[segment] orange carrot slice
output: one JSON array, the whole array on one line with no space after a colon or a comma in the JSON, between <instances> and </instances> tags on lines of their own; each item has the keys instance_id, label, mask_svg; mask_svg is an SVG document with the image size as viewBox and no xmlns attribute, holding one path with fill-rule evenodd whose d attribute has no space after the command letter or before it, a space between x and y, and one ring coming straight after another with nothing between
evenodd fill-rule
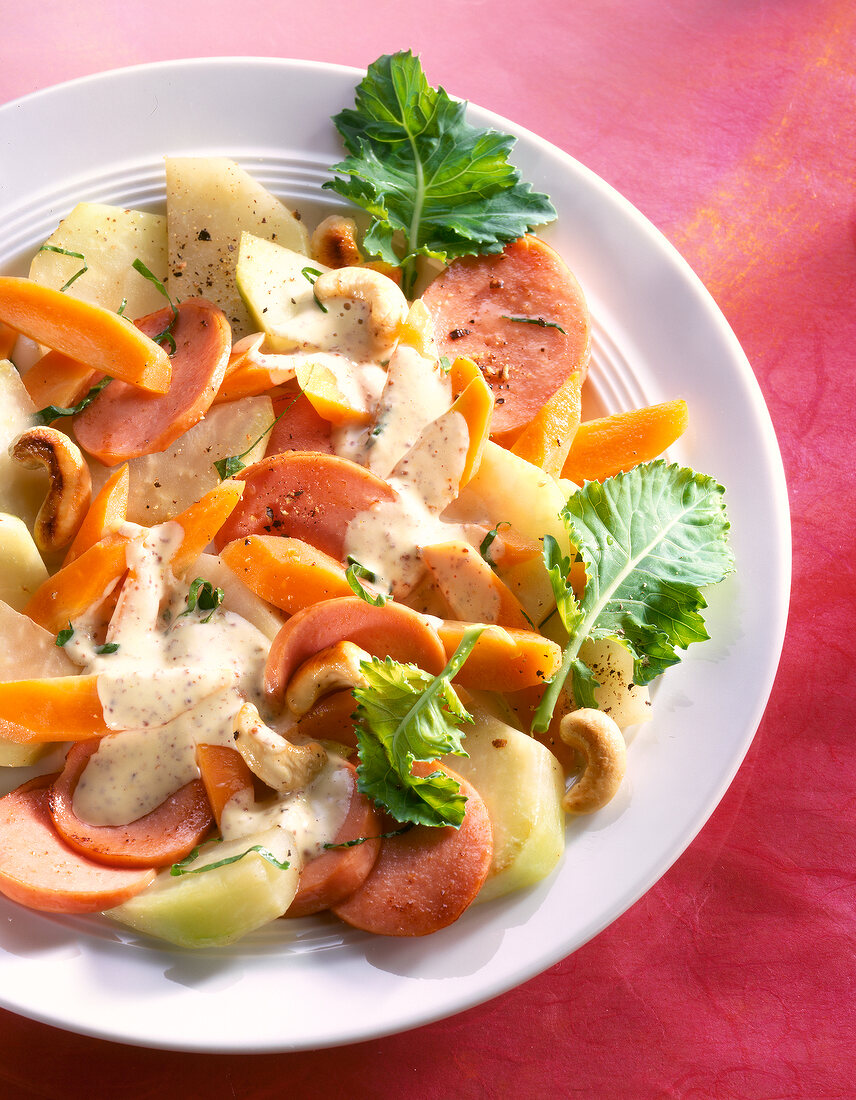
<instances>
[{"instance_id":1,"label":"orange carrot slice","mask_svg":"<svg viewBox=\"0 0 856 1100\"><path fill-rule=\"evenodd\" d=\"M545 683L557 670L561 662L562 651L558 645L533 631L487 625L455 681L465 687L502 692L513 691ZM437 629L448 658L452 656L463 637L464 631L473 624L446 619Z\"/></svg>"},{"instance_id":2,"label":"orange carrot slice","mask_svg":"<svg viewBox=\"0 0 856 1100\"><path fill-rule=\"evenodd\" d=\"M179 575L198 558L204 549L219 531L240 501L244 486L242 481L226 479L171 521L179 524L183 529L183 538L171 561L173 573Z\"/></svg>"},{"instance_id":3,"label":"orange carrot slice","mask_svg":"<svg viewBox=\"0 0 856 1100\"><path fill-rule=\"evenodd\" d=\"M483 377L480 370L475 361L465 356L458 356L453 361L449 371L449 376L452 386L453 395L459 396L474 379Z\"/></svg>"},{"instance_id":4,"label":"orange carrot slice","mask_svg":"<svg viewBox=\"0 0 856 1100\"><path fill-rule=\"evenodd\" d=\"M229 746L214 745L201 743L196 746L196 760L212 812L219 828L225 805L232 797L240 792L254 787L254 777L240 753Z\"/></svg>"},{"instance_id":5,"label":"orange carrot slice","mask_svg":"<svg viewBox=\"0 0 856 1100\"><path fill-rule=\"evenodd\" d=\"M9 358L16 342L18 334L14 329L0 321L0 359L5 359Z\"/></svg>"},{"instance_id":6,"label":"orange carrot slice","mask_svg":"<svg viewBox=\"0 0 856 1100\"><path fill-rule=\"evenodd\" d=\"M0 734L17 743L79 741L110 732L104 721L102 706L97 689L97 676L67 676L0 682Z\"/></svg>"},{"instance_id":7,"label":"orange carrot slice","mask_svg":"<svg viewBox=\"0 0 856 1100\"><path fill-rule=\"evenodd\" d=\"M345 575L345 570L338 560L301 540L270 535L250 535L227 544L219 553L222 559L250 589L267 602L292 614L314 603L338 596L348 596L352 594Z\"/></svg>"},{"instance_id":8,"label":"orange carrot slice","mask_svg":"<svg viewBox=\"0 0 856 1100\"><path fill-rule=\"evenodd\" d=\"M110 534L116 532L127 518L127 509L129 494L129 470L127 464L116 470L102 487L92 503L67 553L64 564L67 564Z\"/></svg>"},{"instance_id":9,"label":"orange carrot slice","mask_svg":"<svg viewBox=\"0 0 856 1100\"><path fill-rule=\"evenodd\" d=\"M38 588L24 609L24 613L53 634L64 628L69 620L73 620L104 599L126 571L126 556L127 538L114 533L89 548L47 580Z\"/></svg>"},{"instance_id":10,"label":"orange carrot slice","mask_svg":"<svg viewBox=\"0 0 856 1100\"><path fill-rule=\"evenodd\" d=\"M523 431L511 447L512 453L540 467L553 477L560 477L580 421L581 397L581 377L579 372L574 372L550 398Z\"/></svg>"},{"instance_id":11,"label":"orange carrot slice","mask_svg":"<svg viewBox=\"0 0 856 1100\"><path fill-rule=\"evenodd\" d=\"M526 630L530 625L518 600L477 551L468 543L457 539L444 543L427 546L422 549L422 557L435 579L453 614L463 620L490 623Z\"/></svg>"},{"instance_id":12,"label":"orange carrot slice","mask_svg":"<svg viewBox=\"0 0 856 1100\"><path fill-rule=\"evenodd\" d=\"M676 441L688 426L688 411L685 401L678 399L580 423L562 470L562 476L578 484L588 481L601 481L620 472L630 470L641 463L655 458Z\"/></svg>"},{"instance_id":13,"label":"orange carrot slice","mask_svg":"<svg viewBox=\"0 0 856 1100\"><path fill-rule=\"evenodd\" d=\"M469 433L469 444L460 483L461 487L465 486L478 470L485 447L490 435L490 428L494 405L493 394L482 376L479 374L470 381L451 406L450 411L461 413L466 421Z\"/></svg>"},{"instance_id":14,"label":"orange carrot slice","mask_svg":"<svg viewBox=\"0 0 856 1100\"><path fill-rule=\"evenodd\" d=\"M71 407L81 400L102 375L87 364L71 358L58 351L48 351L23 375L23 383L37 410L52 405L62 408Z\"/></svg>"},{"instance_id":15,"label":"orange carrot slice","mask_svg":"<svg viewBox=\"0 0 856 1100\"><path fill-rule=\"evenodd\" d=\"M165 393L169 388L171 369L168 354L125 318L107 310L22 278L0 276L0 320L39 343L46 345L103 373L155 393Z\"/></svg>"}]
</instances>

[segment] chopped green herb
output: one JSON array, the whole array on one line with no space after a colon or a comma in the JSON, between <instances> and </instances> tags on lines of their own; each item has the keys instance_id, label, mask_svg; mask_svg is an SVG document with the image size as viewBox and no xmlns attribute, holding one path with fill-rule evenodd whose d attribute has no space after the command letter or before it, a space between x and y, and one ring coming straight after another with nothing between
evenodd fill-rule
<instances>
[{"instance_id":1,"label":"chopped green herb","mask_svg":"<svg viewBox=\"0 0 856 1100\"><path fill-rule=\"evenodd\" d=\"M190 866L198 857L200 848L195 848L188 857L170 867L170 876L177 876L187 874L198 874L210 871L235 863L252 852L256 852L264 859L280 870L287 870L290 866L288 861L280 861L266 848L260 845L254 845L239 854L196 868Z\"/></svg>"},{"instance_id":2,"label":"chopped green herb","mask_svg":"<svg viewBox=\"0 0 856 1100\"><path fill-rule=\"evenodd\" d=\"M173 334L173 329L178 316L178 311L163 283L150 271L138 257L132 264L132 268L153 284L166 299L172 311L172 317L166 328L160 333L152 338L155 343L167 342L170 349L169 354L174 356L176 349L176 344Z\"/></svg>"},{"instance_id":3,"label":"chopped green herb","mask_svg":"<svg viewBox=\"0 0 856 1100\"><path fill-rule=\"evenodd\" d=\"M346 573L346 579L352 591L364 601L376 607L384 606L386 602L386 597L380 593L372 594L359 582L365 580L373 584L376 580L376 574L365 567L351 556L347 556L348 566Z\"/></svg>"},{"instance_id":4,"label":"chopped green herb","mask_svg":"<svg viewBox=\"0 0 856 1100\"><path fill-rule=\"evenodd\" d=\"M48 244L43 244L38 252L46 251L72 258L79 259L83 266L60 287L60 292L64 292L78 279L89 270L85 259L84 254Z\"/></svg>"},{"instance_id":5,"label":"chopped green herb","mask_svg":"<svg viewBox=\"0 0 856 1100\"><path fill-rule=\"evenodd\" d=\"M196 610L210 612L201 622L207 623L213 615L215 610L222 604L224 597L224 590L219 587L215 588L210 581L197 577L190 586L186 600L186 609L178 617L182 617Z\"/></svg>"},{"instance_id":6,"label":"chopped green herb","mask_svg":"<svg viewBox=\"0 0 856 1100\"><path fill-rule=\"evenodd\" d=\"M377 839L387 839L402 835L413 828L413 822L408 822L402 828L370 837L359 837L348 841L337 843L325 843L323 846L325 850L348 849L362 844L370 840Z\"/></svg>"},{"instance_id":7,"label":"chopped green herb","mask_svg":"<svg viewBox=\"0 0 856 1100\"><path fill-rule=\"evenodd\" d=\"M499 530L502 526L511 526L510 521L500 521L497 525L486 534L479 547L479 552L482 558L493 568L495 564L492 559L489 553L490 547L498 536Z\"/></svg>"},{"instance_id":8,"label":"chopped green herb","mask_svg":"<svg viewBox=\"0 0 856 1100\"><path fill-rule=\"evenodd\" d=\"M452 362L448 356L444 355L439 358L438 364L439 368L445 373L449 373L452 366Z\"/></svg>"},{"instance_id":9,"label":"chopped green herb","mask_svg":"<svg viewBox=\"0 0 856 1100\"><path fill-rule=\"evenodd\" d=\"M56 637L55 644L56 646L61 647L65 646L71 639L76 631L69 620L67 628L60 630Z\"/></svg>"},{"instance_id":10,"label":"chopped green herb","mask_svg":"<svg viewBox=\"0 0 856 1100\"><path fill-rule=\"evenodd\" d=\"M128 303L127 297L123 297L122 301L117 311L117 316L123 316Z\"/></svg>"},{"instance_id":11,"label":"chopped green herb","mask_svg":"<svg viewBox=\"0 0 856 1100\"><path fill-rule=\"evenodd\" d=\"M70 407L62 407L50 405L34 413L33 418L36 425L48 425L59 418L78 414L90 405L98 395L113 379L109 376L105 376L89 390L85 396L75 405Z\"/></svg>"},{"instance_id":12,"label":"chopped green herb","mask_svg":"<svg viewBox=\"0 0 856 1100\"><path fill-rule=\"evenodd\" d=\"M534 318L518 316L499 315L504 319L514 322L532 324L544 328L554 328L566 335L566 330L556 322L548 321L541 317Z\"/></svg>"},{"instance_id":13,"label":"chopped green herb","mask_svg":"<svg viewBox=\"0 0 856 1100\"><path fill-rule=\"evenodd\" d=\"M242 460L265 436L269 434L286 413L293 407L302 394L298 394L290 404L286 406L257 439L253 441L247 449L239 455L235 455L215 461L213 464L219 476L221 481L234 476L247 466Z\"/></svg>"},{"instance_id":14,"label":"chopped green herb","mask_svg":"<svg viewBox=\"0 0 856 1100\"><path fill-rule=\"evenodd\" d=\"M119 643L112 642L110 643L106 643L100 646L95 647L94 652L98 655L108 655L117 652L120 648Z\"/></svg>"},{"instance_id":15,"label":"chopped green herb","mask_svg":"<svg viewBox=\"0 0 856 1100\"><path fill-rule=\"evenodd\" d=\"M301 269L301 273L310 283L314 287L315 280L323 273L315 267L308 266ZM327 313L328 309L318 298L313 288L313 297L316 304L322 312Z\"/></svg>"}]
</instances>

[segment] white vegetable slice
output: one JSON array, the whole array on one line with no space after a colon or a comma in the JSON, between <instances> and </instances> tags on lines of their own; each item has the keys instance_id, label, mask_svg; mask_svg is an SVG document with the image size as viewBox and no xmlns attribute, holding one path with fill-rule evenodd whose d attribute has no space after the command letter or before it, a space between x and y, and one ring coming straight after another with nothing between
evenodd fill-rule
<instances>
[{"instance_id":1,"label":"white vegetable slice","mask_svg":"<svg viewBox=\"0 0 856 1100\"><path fill-rule=\"evenodd\" d=\"M172 296L181 299L193 296L204 296L223 309L231 325L235 341L255 330L235 284L235 270L241 233L248 232L304 254L304 264L308 262L308 236L302 224L289 209L233 161L215 158L166 158L166 167L169 268L168 287Z\"/></svg>"},{"instance_id":2,"label":"white vegetable slice","mask_svg":"<svg viewBox=\"0 0 856 1100\"><path fill-rule=\"evenodd\" d=\"M166 303L158 288L132 267L137 259L159 279L165 279L167 267L167 249L166 220L165 216L103 204L79 203L44 243L49 247L37 253L30 266L30 278L43 285L59 289L74 278L65 293L115 312L126 301L123 313L134 320L162 308ZM85 261L51 250L61 249L82 254ZM74 277L85 265L87 269L79 278Z\"/></svg>"},{"instance_id":3,"label":"white vegetable slice","mask_svg":"<svg viewBox=\"0 0 856 1100\"><path fill-rule=\"evenodd\" d=\"M106 915L123 924L181 947L210 947L230 944L283 914L292 901L298 886L300 863L292 833L274 828L246 837L222 843L206 844L195 861L187 864L186 873L173 877L168 870L162 871L151 886L124 904L108 911ZM260 852L252 850L257 845L281 864L286 862L290 865L284 870ZM223 864L207 870L202 869L213 864Z\"/></svg>"}]
</instances>

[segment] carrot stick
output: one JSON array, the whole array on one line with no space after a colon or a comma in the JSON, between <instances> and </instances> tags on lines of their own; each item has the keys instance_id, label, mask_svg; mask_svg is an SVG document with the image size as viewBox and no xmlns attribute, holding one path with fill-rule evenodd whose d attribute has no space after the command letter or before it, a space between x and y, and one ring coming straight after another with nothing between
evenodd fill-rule
<instances>
[{"instance_id":1,"label":"carrot stick","mask_svg":"<svg viewBox=\"0 0 856 1100\"><path fill-rule=\"evenodd\" d=\"M92 503L68 551L64 562L65 566L108 535L117 531L127 518L127 508L129 496L129 469L127 463L116 470L102 487Z\"/></svg>"},{"instance_id":2,"label":"carrot stick","mask_svg":"<svg viewBox=\"0 0 856 1100\"><path fill-rule=\"evenodd\" d=\"M253 774L238 751L230 747L203 743L196 746L196 759L212 812L219 828L224 807L233 796L243 790L253 788Z\"/></svg>"},{"instance_id":3,"label":"carrot stick","mask_svg":"<svg viewBox=\"0 0 856 1100\"><path fill-rule=\"evenodd\" d=\"M9 358L16 342L18 334L14 329L0 321L0 360Z\"/></svg>"},{"instance_id":4,"label":"carrot stick","mask_svg":"<svg viewBox=\"0 0 856 1100\"><path fill-rule=\"evenodd\" d=\"M97 690L97 675L69 676L0 682L0 734L17 743L79 741L110 732L104 721L102 705Z\"/></svg>"},{"instance_id":5,"label":"carrot stick","mask_svg":"<svg viewBox=\"0 0 856 1100\"><path fill-rule=\"evenodd\" d=\"M128 539L114 532L89 548L46 580L36 591L24 609L24 613L50 632L55 634L105 597L126 571L126 550Z\"/></svg>"},{"instance_id":6,"label":"carrot stick","mask_svg":"<svg viewBox=\"0 0 856 1100\"><path fill-rule=\"evenodd\" d=\"M555 477L561 476L562 470L580 422L581 392L581 373L577 371L569 376L524 429L511 448L513 453L540 467L547 473Z\"/></svg>"},{"instance_id":7,"label":"carrot stick","mask_svg":"<svg viewBox=\"0 0 856 1100\"><path fill-rule=\"evenodd\" d=\"M267 602L292 614L312 604L338 596L348 596L352 594L345 575L345 570L338 560L299 539L267 535L252 535L229 542L220 552L221 558L229 567L250 589Z\"/></svg>"},{"instance_id":8,"label":"carrot stick","mask_svg":"<svg viewBox=\"0 0 856 1100\"><path fill-rule=\"evenodd\" d=\"M23 375L23 383L37 410L53 405L62 408L71 407L81 400L101 376L87 364L80 362L58 351L48 351Z\"/></svg>"},{"instance_id":9,"label":"carrot stick","mask_svg":"<svg viewBox=\"0 0 856 1100\"><path fill-rule=\"evenodd\" d=\"M455 681L465 687L502 692L514 691L544 683L560 666L562 654L561 647L531 630L520 630L490 625L485 628ZM464 631L472 624L446 619L437 629L447 657L452 656L463 637Z\"/></svg>"},{"instance_id":10,"label":"carrot stick","mask_svg":"<svg viewBox=\"0 0 856 1100\"><path fill-rule=\"evenodd\" d=\"M688 411L682 398L659 404L580 423L562 470L562 476L580 485L587 481L601 481L620 472L629 470L641 463L655 458L678 439L688 425Z\"/></svg>"},{"instance_id":11,"label":"carrot stick","mask_svg":"<svg viewBox=\"0 0 856 1100\"><path fill-rule=\"evenodd\" d=\"M208 492L197 502L173 518L172 522L178 523L184 530L182 542L174 554L171 563L172 571L178 576L194 562L217 533L240 500L244 487L243 482L227 479Z\"/></svg>"},{"instance_id":12,"label":"carrot stick","mask_svg":"<svg viewBox=\"0 0 856 1100\"><path fill-rule=\"evenodd\" d=\"M453 403L450 410L461 413L466 421L469 432L469 443L465 462L460 482L462 488L477 472L489 436L494 403L493 394L480 372L477 372Z\"/></svg>"},{"instance_id":13,"label":"carrot stick","mask_svg":"<svg viewBox=\"0 0 856 1100\"><path fill-rule=\"evenodd\" d=\"M168 354L126 319L110 311L25 279L0 276L0 320L29 337L114 378L118 378L155 393L165 393L169 387L171 369Z\"/></svg>"},{"instance_id":14,"label":"carrot stick","mask_svg":"<svg viewBox=\"0 0 856 1100\"><path fill-rule=\"evenodd\" d=\"M490 623L526 630L530 625L518 600L475 549L465 541L453 540L449 542L422 547L422 557L435 579L454 616L467 620Z\"/></svg>"}]
</instances>

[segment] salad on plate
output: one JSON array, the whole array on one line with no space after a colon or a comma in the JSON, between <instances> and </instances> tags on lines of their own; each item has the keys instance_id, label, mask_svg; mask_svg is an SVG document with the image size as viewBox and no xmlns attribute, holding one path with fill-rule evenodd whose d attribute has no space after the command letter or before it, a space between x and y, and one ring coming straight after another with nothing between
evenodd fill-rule
<instances>
[{"instance_id":1,"label":"salad on plate","mask_svg":"<svg viewBox=\"0 0 856 1100\"><path fill-rule=\"evenodd\" d=\"M582 420L591 338L585 294L561 257L534 233L556 213L508 161L512 138L468 125L463 104L430 87L415 56L405 53L379 58L357 89L355 105L334 117L346 151L326 186L342 198L342 211L311 227L233 162L222 158L167 158L165 215L81 202L33 256L28 278L0 277L0 357L5 463L0 499L0 629L0 764L28 771L0 804L0 892L30 908L58 913L97 913L183 948L230 944L270 921L331 911L346 924L384 936L422 936L452 924L470 905L526 888L550 875L564 853L566 816L598 812L617 792L627 767L625 730L652 717L648 685L705 634L703 589L732 570L721 485L660 457L688 424L682 400Z\"/></svg>"}]
</instances>

